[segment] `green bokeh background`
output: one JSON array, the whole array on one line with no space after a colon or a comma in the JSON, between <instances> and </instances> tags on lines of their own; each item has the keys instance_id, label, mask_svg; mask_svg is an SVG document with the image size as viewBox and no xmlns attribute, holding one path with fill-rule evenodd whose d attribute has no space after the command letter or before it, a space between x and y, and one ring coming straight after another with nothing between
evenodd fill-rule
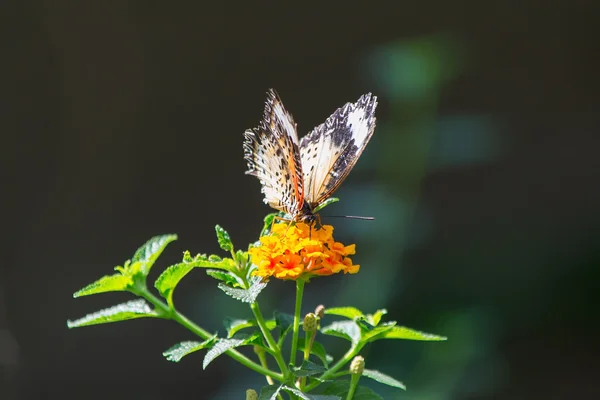
<instances>
[{"instance_id":1,"label":"green bokeh background","mask_svg":"<svg viewBox=\"0 0 600 400\"><path fill-rule=\"evenodd\" d=\"M274 86L295 118L302 136L345 103L369 91L379 96L376 131L365 153L336 195L342 200L323 211L323 220L336 226L336 239L357 245L360 274L316 280L306 288L305 313L318 305L353 305L369 312L385 307L400 324L450 337L441 343L397 342L378 343L365 350L368 368L382 370L407 384L408 392L389 391L378 384L370 385L388 399L597 399L597 333L600 200L598 144L598 18L600 7L595 1L520 1L287 3L247 2L218 3L78 2L11 2L3 6L0 127L2 238L0 242L0 400L83 397L87 399L239 399L247 387L259 388L263 380L222 356L202 372L199 354L172 365L160 355L174 343L194 337L172 322L141 320L68 331L65 321L131 298L123 293L72 300L71 293L125 261L150 236L172 232L180 234L152 270L151 278L180 258L182 251L218 253L213 226L221 223L240 247L255 240L268 209L262 202L258 180L244 175L242 132L258 124L266 89ZM210 331L221 330L222 316L250 317L249 309L224 295L200 270L184 279L174 299L180 310ZM273 281L260 298L264 313L293 309L293 283ZM374 215L375 221L327 220L327 214ZM325 340L337 356L344 351L341 341Z\"/></svg>"}]
</instances>

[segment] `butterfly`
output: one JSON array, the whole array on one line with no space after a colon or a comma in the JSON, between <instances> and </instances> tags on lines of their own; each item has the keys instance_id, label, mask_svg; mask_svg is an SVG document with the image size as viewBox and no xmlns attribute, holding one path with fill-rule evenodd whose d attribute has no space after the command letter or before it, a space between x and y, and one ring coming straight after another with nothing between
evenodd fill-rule
<instances>
[{"instance_id":1,"label":"butterfly","mask_svg":"<svg viewBox=\"0 0 600 400\"><path fill-rule=\"evenodd\" d=\"M244 134L244 155L248 168L247 174L255 176L260 180L265 203L276 209L289 215L293 221L311 224L317 219L315 212L335 191L347 176L364 150L374 131L376 119L374 114L377 104L377 98L369 93L360 97L356 103L348 103L338 109L323 123L315 128L299 141L296 124L291 115L286 110L276 92L271 88L267 93L263 117L257 128L246 130Z\"/></svg>"}]
</instances>

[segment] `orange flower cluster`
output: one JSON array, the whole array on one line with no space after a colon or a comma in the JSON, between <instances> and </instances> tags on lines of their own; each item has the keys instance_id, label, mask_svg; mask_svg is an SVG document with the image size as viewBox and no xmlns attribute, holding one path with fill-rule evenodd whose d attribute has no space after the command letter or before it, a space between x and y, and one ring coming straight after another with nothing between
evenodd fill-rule
<instances>
[{"instance_id":1,"label":"orange flower cluster","mask_svg":"<svg viewBox=\"0 0 600 400\"><path fill-rule=\"evenodd\" d=\"M333 236L333 227L329 225L324 225L318 230L304 223L298 223L294 225L289 225L285 223L273 224L271 234L260 238L260 245L249 249L252 262L259 267L252 274L266 278L273 277L286 280L295 280L301 277L324 276L341 272L354 274L359 271L360 265L352 265L352 260L346 256L355 254L355 245L344 246L341 242L335 242Z\"/></svg>"}]
</instances>

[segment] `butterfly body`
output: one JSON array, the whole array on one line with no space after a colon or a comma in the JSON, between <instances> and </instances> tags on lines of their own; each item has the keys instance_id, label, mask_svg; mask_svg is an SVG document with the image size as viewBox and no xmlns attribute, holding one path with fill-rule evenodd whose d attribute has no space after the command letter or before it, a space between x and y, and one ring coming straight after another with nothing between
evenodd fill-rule
<instances>
[{"instance_id":1,"label":"butterfly body","mask_svg":"<svg viewBox=\"0 0 600 400\"><path fill-rule=\"evenodd\" d=\"M293 221L311 223L317 220L314 210L332 195L354 166L373 133L375 126L375 118L374 114L377 103L376 97L369 94L364 95L355 103L349 103L338 109L322 124L316 127L299 141L295 122L273 90L268 90L263 118L258 127L244 132L244 157L248 165L247 174L254 175L260 180L265 203L289 215Z\"/></svg>"}]
</instances>

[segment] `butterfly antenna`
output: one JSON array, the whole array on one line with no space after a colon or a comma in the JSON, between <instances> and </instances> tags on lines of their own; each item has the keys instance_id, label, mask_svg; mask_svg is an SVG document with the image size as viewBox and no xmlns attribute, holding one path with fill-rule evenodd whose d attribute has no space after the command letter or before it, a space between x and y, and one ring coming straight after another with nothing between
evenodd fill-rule
<instances>
[{"instance_id":1,"label":"butterfly antenna","mask_svg":"<svg viewBox=\"0 0 600 400\"><path fill-rule=\"evenodd\" d=\"M325 218L346 218L353 219L368 220L372 220L376 219L374 217L360 216L341 215L333 215L335 216L327 215L329 216L325 216Z\"/></svg>"}]
</instances>

